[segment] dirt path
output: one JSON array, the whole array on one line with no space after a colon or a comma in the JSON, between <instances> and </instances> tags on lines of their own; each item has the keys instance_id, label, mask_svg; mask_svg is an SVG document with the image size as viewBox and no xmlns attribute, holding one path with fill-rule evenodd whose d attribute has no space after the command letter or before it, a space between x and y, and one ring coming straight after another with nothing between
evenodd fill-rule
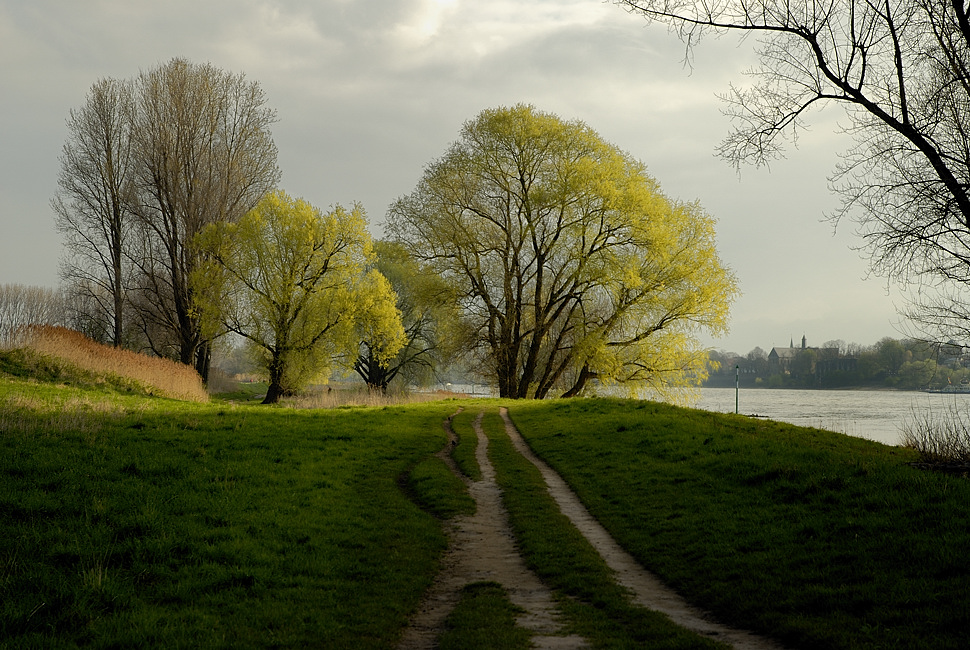
<instances>
[{"instance_id":1,"label":"dirt path","mask_svg":"<svg viewBox=\"0 0 970 650\"><path fill-rule=\"evenodd\" d=\"M516 547L492 466L487 457L488 442L481 428L482 412L475 421L474 428L477 438L476 457L482 472L482 480L473 483L461 474L450 455L450 443L438 454L469 487L469 492L477 504L476 515L469 517L457 517L448 525L449 547L443 558L441 569L419 609L406 630L398 647L402 650L434 648L446 618L458 602L461 589L467 584L483 581L494 581L503 585L513 603L526 611L518 620L519 625L536 633L532 640L536 648L559 649L588 647L583 639L575 636L564 636L552 594L526 566ZM455 439L449 421L444 425L451 441Z\"/></svg>"},{"instance_id":2,"label":"dirt path","mask_svg":"<svg viewBox=\"0 0 970 650\"><path fill-rule=\"evenodd\" d=\"M517 622L534 633L533 642L536 648L559 649L588 647L581 637L563 635L552 594L526 566L516 547L492 466L487 456L488 441L480 427L484 413L480 413L474 424L477 440L476 457L482 472L482 480L472 482L460 472L449 453L455 438L448 419L444 424L450 443L437 454L467 485L477 505L476 515L469 517L457 517L448 524L449 547L443 558L441 569L397 647L401 650L433 649L447 617L459 601L461 589L468 584L481 581L494 581L503 585L514 603L526 611ZM507 433L516 449L539 469L551 494L563 512L601 555L616 575L617 582L631 591L637 604L665 614L678 625L702 635L728 644L739 650L783 650L782 646L767 638L719 624L705 613L691 606L630 556L589 513L559 475L534 455L509 418L507 408L501 411Z\"/></svg>"},{"instance_id":3,"label":"dirt path","mask_svg":"<svg viewBox=\"0 0 970 650\"><path fill-rule=\"evenodd\" d=\"M516 449L539 469L551 494L563 512L603 557L609 567L615 571L618 582L633 592L637 603L650 609L664 613L677 624L712 639L727 643L740 650L781 650L782 646L771 640L746 631L730 628L715 622L705 613L693 607L651 573L647 571L621 547L587 510L559 475L533 454L509 418L507 410L503 407L501 411L507 433Z\"/></svg>"}]
</instances>

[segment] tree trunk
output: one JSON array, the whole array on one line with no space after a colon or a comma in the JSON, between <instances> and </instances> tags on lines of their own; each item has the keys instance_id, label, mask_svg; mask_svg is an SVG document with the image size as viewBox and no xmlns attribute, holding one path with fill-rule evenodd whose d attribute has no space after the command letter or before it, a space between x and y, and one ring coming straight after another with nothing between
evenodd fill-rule
<instances>
[{"instance_id":1,"label":"tree trunk","mask_svg":"<svg viewBox=\"0 0 970 650\"><path fill-rule=\"evenodd\" d=\"M196 351L196 356L195 367L202 380L207 386L211 362L211 345L209 340L204 340L200 342Z\"/></svg>"},{"instance_id":2,"label":"tree trunk","mask_svg":"<svg viewBox=\"0 0 970 650\"><path fill-rule=\"evenodd\" d=\"M282 355L278 352L274 352L273 357L269 365L269 384L266 396L261 404L273 404L277 403L284 393L282 382L284 366L282 359Z\"/></svg>"},{"instance_id":3,"label":"tree trunk","mask_svg":"<svg viewBox=\"0 0 970 650\"><path fill-rule=\"evenodd\" d=\"M116 281L114 288L114 307L113 330L113 347L118 348L122 347L123 343L123 322L124 296L122 290L120 281ZM116 272L120 273L120 265L116 265Z\"/></svg>"},{"instance_id":4,"label":"tree trunk","mask_svg":"<svg viewBox=\"0 0 970 650\"><path fill-rule=\"evenodd\" d=\"M354 365L354 370L364 381L369 390L374 391L380 391L381 395L386 394L389 383L392 378L390 369L387 365L382 365L371 349L365 344L367 352L359 355Z\"/></svg>"},{"instance_id":5,"label":"tree trunk","mask_svg":"<svg viewBox=\"0 0 970 650\"><path fill-rule=\"evenodd\" d=\"M595 377L595 373L591 372L588 365L584 365L580 372L575 384L560 397L565 398L569 398L579 396L582 392L588 380Z\"/></svg>"},{"instance_id":6,"label":"tree trunk","mask_svg":"<svg viewBox=\"0 0 970 650\"><path fill-rule=\"evenodd\" d=\"M283 389L279 382L273 382L271 381L268 387L267 394L261 404L276 404L283 395Z\"/></svg>"}]
</instances>

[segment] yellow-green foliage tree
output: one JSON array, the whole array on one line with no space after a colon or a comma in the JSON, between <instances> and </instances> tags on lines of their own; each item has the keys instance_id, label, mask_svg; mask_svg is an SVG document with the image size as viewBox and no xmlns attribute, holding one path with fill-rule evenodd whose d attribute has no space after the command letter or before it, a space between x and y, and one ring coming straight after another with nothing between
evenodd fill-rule
<instances>
[{"instance_id":1,"label":"yellow-green foliage tree","mask_svg":"<svg viewBox=\"0 0 970 650\"><path fill-rule=\"evenodd\" d=\"M555 389L566 395L580 394L592 380L662 389L692 384L705 375L705 354L696 336L705 330L715 335L725 331L729 307L737 293L735 277L720 261L715 245L714 220L697 205L669 199L639 161L610 144L582 122L569 122L526 105L486 110L463 127L459 138L440 159L431 163L413 193L396 201L388 213L387 232L418 258L427 262L456 289L467 321L473 325L484 360L503 397L542 398Z\"/></svg>"},{"instance_id":2,"label":"yellow-green foliage tree","mask_svg":"<svg viewBox=\"0 0 970 650\"><path fill-rule=\"evenodd\" d=\"M380 357L369 332L362 330L358 356L353 368L370 388L385 392L391 382L400 377L406 382L420 384L427 382L461 352L463 340L461 334L461 316L456 307L454 293L447 283L416 260L398 242L378 241L375 245L376 258L375 267L390 283L397 297L397 307L401 314L406 343L390 361Z\"/></svg>"},{"instance_id":3,"label":"yellow-green foliage tree","mask_svg":"<svg viewBox=\"0 0 970 650\"><path fill-rule=\"evenodd\" d=\"M278 191L268 195L237 223L215 223L200 234L199 245L209 258L193 279L198 292L209 297L204 320L211 324L216 322L248 341L268 374L269 386L264 403L273 403L286 393L302 388L315 378L327 379L336 359L355 359L360 330L368 331L378 358L391 359L404 344L404 334L392 289L386 279L375 270L366 270L374 255L363 209L357 204L350 212L339 205L326 214L304 201Z\"/></svg>"}]
</instances>

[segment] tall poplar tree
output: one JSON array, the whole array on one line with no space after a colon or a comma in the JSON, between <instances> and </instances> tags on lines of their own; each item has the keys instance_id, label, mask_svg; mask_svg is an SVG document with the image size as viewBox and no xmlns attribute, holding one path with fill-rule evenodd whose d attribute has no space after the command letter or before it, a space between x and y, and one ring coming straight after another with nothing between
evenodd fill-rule
<instances>
[{"instance_id":1,"label":"tall poplar tree","mask_svg":"<svg viewBox=\"0 0 970 650\"><path fill-rule=\"evenodd\" d=\"M66 251L61 267L62 278L77 301L90 306L89 313L79 315L88 331L107 339L116 347L123 345L126 333L124 319L127 288L125 282L128 266L126 262L132 224L134 158L132 146L134 99L130 82L102 78L91 87L83 106L70 112L67 122L68 138L62 149L57 193L51 202L58 230L64 235Z\"/></svg>"},{"instance_id":2,"label":"tall poplar tree","mask_svg":"<svg viewBox=\"0 0 970 650\"><path fill-rule=\"evenodd\" d=\"M51 202L61 231L65 234L68 254L63 265L63 275L81 308L96 313L84 315L103 331L116 345L138 338L131 344L194 366L204 379L208 376L211 332L204 332L198 315L200 308L189 279L205 258L192 242L207 224L237 221L274 187L280 176L270 126L277 120L259 84L211 66L178 58L140 74L133 81L101 80L93 85L83 106L69 115L69 136L62 153L58 193Z\"/></svg>"},{"instance_id":3,"label":"tall poplar tree","mask_svg":"<svg viewBox=\"0 0 970 650\"><path fill-rule=\"evenodd\" d=\"M278 182L277 151L269 129L276 119L259 84L206 64L195 64L179 58L142 74L135 81L136 108L134 126L137 198L134 206L142 231L136 259L141 295L136 307L143 330L155 352L194 366L206 379L210 357L209 340L203 333L190 278L204 258L192 242L207 224L236 221L248 211Z\"/></svg>"}]
</instances>

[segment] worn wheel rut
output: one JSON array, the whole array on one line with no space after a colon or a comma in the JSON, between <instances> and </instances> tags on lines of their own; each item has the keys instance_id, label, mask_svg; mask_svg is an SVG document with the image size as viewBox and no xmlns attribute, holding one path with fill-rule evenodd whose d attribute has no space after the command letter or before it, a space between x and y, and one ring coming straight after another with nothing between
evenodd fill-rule
<instances>
[{"instance_id":1,"label":"worn wheel rut","mask_svg":"<svg viewBox=\"0 0 970 650\"><path fill-rule=\"evenodd\" d=\"M467 485L477 505L476 515L469 517L457 517L448 524L449 546L442 560L441 569L398 645L399 650L413 650L434 648L448 615L458 603L461 589L468 584L483 581L499 582L508 591L511 601L526 611L519 619L519 625L534 632L533 643L537 648L559 649L588 647L585 640L577 636L564 636L552 593L526 565L516 547L493 468L487 456L488 441L481 426L484 413L480 413L473 424L477 439L476 457L482 472L482 480L473 482L460 472L450 454L451 444L456 438L448 420L444 424L450 442L438 455ZM740 650L783 650L783 646L770 639L718 623L708 614L692 606L643 567L619 545L589 512L559 475L535 455L522 438L503 407L500 411L508 435L517 451L536 466L561 510L599 553L614 572L617 582L631 591L637 604L666 615L680 626Z\"/></svg>"},{"instance_id":2,"label":"worn wheel rut","mask_svg":"<svg viewBox=\"0 0 970 650\"><path fill-rule=\"evenodd\" d=\"M589 513L576 495L559 475L535 455L522 438L509 417L507 409L503 407L500 411L505 424L505 429L517 451L534 464L541 473L550 492L562 511L600 554L616 575L617 582L633 592L635 603L665 614L678 625L712 639L729 644L740 650L782 650L782 646L772 640L746 631L728 627L715 622L708 614L690 605L681 597L644 568L618 544L599 522Z\"/></svg>"},{"instance_id":3,"label":"worn wheel rut","mask_svg":"<svg viewBox=\"0 0 970 650\"><path fill-rule=\"evenodd\" d=\"M461 589L467 584L483 581L499 582L506 589L512 602L524 610L518 621L519 625L534 632L533 643L537 648L560 649L588 647L581 637L564 635L552 593L526 565L517 549L492 466L487 457L488 441L481 428L482 412L473 424L477 439L476 457L482 472L482 480L473 482L461 474L450 455L450 443L438 454L469 487L469 492L478 505L475 515L468 517L457 517L448 525L449 546L442 560L442 567L418 611L413 617L398 646L402 650L434 648L448 615L459 601ZM455 440L449 421L444 424L450 440Z\"/></svg>"}]
</instances>

